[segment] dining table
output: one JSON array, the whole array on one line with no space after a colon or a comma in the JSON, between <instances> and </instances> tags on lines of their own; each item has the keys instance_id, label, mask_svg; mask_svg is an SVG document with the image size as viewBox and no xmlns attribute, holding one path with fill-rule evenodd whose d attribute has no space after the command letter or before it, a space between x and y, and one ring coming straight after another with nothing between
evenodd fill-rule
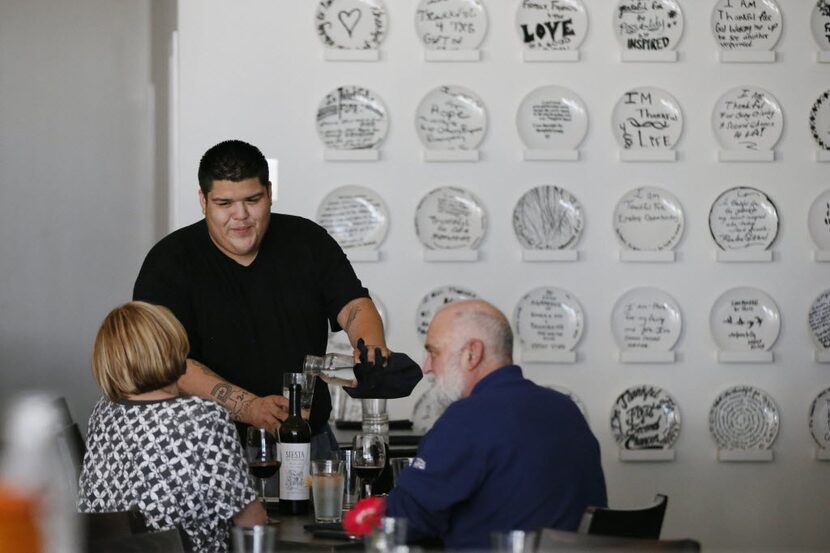
<instances>
[{"instance_id":1,"label":"dining table","mask_svg":"<svg viewBox=\"0 0 830 553\"><path fill-rule=\"evenodd\" d=\"M364 544L361 538L349 538L344 535L340 537L336 537L332 534L313 532L305 528L314 523L314 516L311 512L307 515L284 515L279 513L276 507L278 503L268 504L269 526L276 528L276 551L307 551L324 552L347 551L364 551Z\"/></svg>"}]
</instances>

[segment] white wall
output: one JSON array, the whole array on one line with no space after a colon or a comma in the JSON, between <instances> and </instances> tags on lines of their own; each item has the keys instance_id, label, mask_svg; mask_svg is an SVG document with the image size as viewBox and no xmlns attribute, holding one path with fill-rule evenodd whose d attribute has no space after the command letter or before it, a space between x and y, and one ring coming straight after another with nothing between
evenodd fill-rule
<instances>
[{"instance_id":1,"label":"white wall","mask_svg":"<svg viewBox=\"0 0 830 553\"><path fill-rule=\"evenodd\" d=\"M99 323L109 309L130 299L134 280L145 253L158 236L153 180L153 92L150 79L151 0L75 0L66 3L47 0L3 0L0 7L0 203L0 405L24 389L48 389L67 396L75 417L84 428L90 411L100 393L90 374L90 352Z\"/></svg>"},{"instance_id":2,"label":"white wall","mask_svg":"<svg viewBox=\"0 0 830 553\"><path fill-rule=\"evenodd\" d=\"M602 444L611 505L623 507L649 502L657 491L670 495L664 537L697 537L708 550L827 548L830 538L826 517L830 504L830 464L813 461L806 409L817 393L830 385L829 368L814 363L806 322L807 306L827 285L828 267L811 261L812 245L804 223L809 205L828 184L828 166L812 162L813 145L806 124L808 110L820 92L830 87L828 67L812 63L814 47L808 29L810 1L781 0L785 21L778 63L767 65L718 64L708 24L712 2L682 2L687 22L679 64L620 63L611 27L612 2L588 0L590 28L581 63L523 64L513 25L517 1L487 0L491 24L480 63L425 63L414 32L415 0L386 0L390 23L380 63L324 62L312 19L316 2L293 0L180 0L179 20L181 46L178 181L172 193L176 208L172 227L179 227L200 217L196 196L196 168L201 154L216 142L231 137L246 139L280 161L278 211L313 217L320 200L336 186L361 183L377 191L389 205L392 220L381 263L355 265L359 275L388 308L390 346L421 358L414 325L416 306L426 292L444 283L468 286L509 313L524 292L541 285L558 285L576 294L585 310L587 326L575 365L525 364L526 373L540 383L558 383L575 391L587 405L589 421ZM461 84L479 93L487 107L490 124L479 163L422 163L414 125L414 108L427 91L440 84ZM609 321L612 305L627 289L643 285L661 286L678 300L685 318L677 363L668 365L624 365L617 363ZM520 194L539 184L563 185L580 198L588 221L580 247L584 257L577 263L522 263L509 216ZM716 362L708 327L709 308L722 291L742 284L765 289L781 307L783 323L773 365L729 365ZM716 99L730 87L754 83L774 93L787 119L776 163L718 163L709 118ZM680 199L687 217L686 233L674 264L622 264L610 226L613 207L624 192L641 185L664 186ZM425 193L439 185L460 185L473 191L487 207L491 224L478 263L424 263L413 227L414 208ZM314 123L316 105L327 92L342 84L366 85L383 97L392 119L380 162L324 162ZM589 130L580 162L523 162L514 122L516 107L527 92L543 84L559 84L574 89L589 106ZM624 90L641 85L659 86L676 96L687 120L677 163L620 163L610 128L611 109ZM675 463L620 463L607 420L613 401L626 387L642 383L660 385L676 398L684 420ZM781 226L774 262L766 264L716 264L707 226L708 207L721 192L735 185L757 186L771 195L780 210ZM706 425L709 408L716 395L732 384L752 384L769 391L780 407L781 425L773 463L719 463ZM392 415L408 416L412 399L395 403Z\"/></svg>"}]
</instances>

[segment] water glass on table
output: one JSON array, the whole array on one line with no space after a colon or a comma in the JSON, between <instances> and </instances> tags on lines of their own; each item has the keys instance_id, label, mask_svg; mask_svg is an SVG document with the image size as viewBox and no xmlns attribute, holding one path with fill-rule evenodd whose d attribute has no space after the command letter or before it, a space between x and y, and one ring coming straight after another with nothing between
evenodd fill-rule
<instances>
[{"instance_id":1,"label":"water glass on table","mask_svg":"<svg viewBox=\"0 0 830 553\"><path fill-rule=\"evenodd\" d=\"M289 390L291 385L298 384L301 386L301 396L300 400L302 417L308 420L313 399L314 390L316 382L316 376L308 373L296 372L298 373L283 373L283 396L289 398Z\"/></svg>"},{"instance_id":2,"label":"water glass on table","mask_svg":"<svg viewBox=\"0 0 830 553\"><path fill-rule=\"evenodd\" d=\"M371 486L383 470L386 462L386 451L383 436L378 434L356 434L353 440L352 447L352 468L362 485L361 492L361 497L368 497L372 495Z\"/></svg>"},{"instance_id":3,"label":"water glass on table","mask_svg":"<svg viewBox=\"0 0 830 553\"><path fill-rule=\"evenodd\" d=\"M390 465L392 470L393 480L393 485L397 485L398 480L399 476L404 469L412 464L414 458L410 457L394 457L390 459Z\"/></svg>"},{"instance_id":4,"label":"water glass on table","mask_svg":"<svg viewBox=\"0 0 830 553\"><path fill-rule=\"evenodd\" d=\"M540 538L540 532L536 530L531 531L513 530L511 531L495 532L491 533L491 551L498 553L535 553L538 549Z\"/></svg>"},{"instance_id":5,"label":"water glass on table","mask_svg":"<svg viewBox=\"0 0 830 553\"><path fill-rule=\"evenodd\" d=\"M275 553L276 549L276 528L267 526L255 526L250 528L236 527L231 527L232 549L232 553Z\"/></svg>"},{"instance_id":6,"label":"water glass on table","mask_svg":"<svg viewBox=\"0 0 830 553\"><path fill-rule=\"evenodd\" d=\"M312 494L315 522L322 523L332 523L341 521L342 517L344 490L344 479L343 462L339 460L311 460L311 474Z\"/></svg>"}]
</instances>

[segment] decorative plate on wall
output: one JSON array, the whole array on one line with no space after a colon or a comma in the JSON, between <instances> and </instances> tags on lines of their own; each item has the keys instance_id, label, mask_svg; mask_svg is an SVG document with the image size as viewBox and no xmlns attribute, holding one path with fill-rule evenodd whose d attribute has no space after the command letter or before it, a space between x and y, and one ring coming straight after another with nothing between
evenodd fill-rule
<instances>
[{"instance_id":1,"label":"decorative plate on wall","mask_svg":"<svg viewBox=\"0 0 830 553\"><path fill-rule=\"evenodd\" d=\"M386 7L382 0L320 0L315 16L315 24L318 36L326 47L331 48L351 50L366 50L377 49L384 38L388 24Z\"/></svg>"},{"instance_id":2,"label":"decorative plate on wall","mask_svg":"<svg viewBox=\"0 0 830 553\"><path fill-rule=\"evenodd\" d=\"M810 130L813 137L820 149L825 150L830 150L830 88L821 94L814 103L810 111L809 122Z\"/></svg>"},{"instance_id":3,"label":"decorative plate on wall","mask_svg":"<svg viewBox=\"0 0 830 553\"><path fill-rule=\"evenodd\" d=\"M531 189L520 198L513 211L513 228L522 248L530 250L549 250L574 249L581 236L584 224L582 206L572 194L563 188L549 185L545 185Z\"/></svg>"},{"instance_id":4,"label":"decorative plate on wall","mask_svg":"<svg viewBox=\"0 0 830 553\"><path fill-rule=\"evenodd\" d=\"M418 307L416 315L416 327L419 336L423 341L426 337L429 325L434 315L441 306L461 300L478 298L477 294L465 288L449 285L436 288L423 297Z\"/></svg>"},{"instance_id":5,"label":"decorative plate on wall","mask_svg":"<svg viewBox=\"0 0 830 553\"><path fill-rule=\"evenodd\" d=\"M477 49L483 40L487 30L487 13L483 4L480 0L420 0L415 15L415 22L417 35L426 49L431 50L472 50Z\"/></svg>"},{"instance_id":6,"label":"decorative plate on wall","mask_svg":"<svg viewBox=\"0 0 830 553\"><path fill-rule=\"evenodd\" d=\"M584 327L584 315L578 300L569 292L557 287L539 287L530 291L519 300L514 310L513 319L520 349L525 352L568 352L573 350L581 338Z\"/></svg>"},{"instance_id":7,"label":"decorative plate on wall","mask_svg":"<svg viewBox=\"0 0 830 553\"><path fill-rule=\"evenodd\" d=\"M817 348L821 350L826 350L830 349L830 290L825 290L814 300L809 309L808 316L808 322L812 338Z\"/></svg>"},{"instance_id":8,"label":"decorative plate on wall","mask_svg":"<svg viewBox=\"0 0 830 553\"><path fill-rule=\"evenodd\" d=\"M773 49L778 41L782 31L782 15L778 5L774 0L718 0L712 12L711 25L713 34L722 51L769 51Z\"/></svg>"},{"instance_id":9,"label":"decorative plate on wall","mask_svg":"<svg viewBox=\"0 0 830 553\"><path fill-rule=\"evenodd\" d=\"M732 151L768 151L773 149L779 140L783 130L784 123L782 110L777 100L767 91L755 86L739 86L728 91L720 97L712 113L712 127L717 139L723 150Z\"/></svg>"},{"instance_id":10,"label":"decorative plate on wall","mask_svg":"<svg viewBox=\"0 0 830 553\"><path fill-rule=\"evenodd\" d=\"M830 0L817 0L811 12L811 28L813 37L816 43L822 51L830 51Z\"/></svg>"},{"instance_id":11,"label":"decorative plate on wall","mask_svg":"<svg viewBox=\"0 0 830 553\"><path fill-rule=\"evenodd\" d=\"M588 26L588 16L582 0L549 0L543 3L536 0L522 0L517 9L516 25L524 48L531 50L550 51L577 50L586 37Z\"/></svg>"},{"instance_id":12,"label":"decorative plate on wall","mask_svg":"<svg viewBox=\"0 0 830 553\"><path fill-rule=\"evenodd\" d=\"M587 131L587 110L581 98L569 89L554 85L539 87L530 93L522 100L517 113L517 126L520 138L528 149L574 150L582 142Z\"/></svg>"},{"instance_id":13,"label":"decorative plate on wall","mask_svg":"<svg viewBox=\"0 0 830 553\"><path fill-rule=\"evenodd\" d=\"M656 386L642 385L626 389L616 400L612 410L610 422L613 435L620 448L630 450L659 449L671 449L679 437L681 426L680 414L676 402L667 392Z\"/></svg>"},{"instance_id":14,"label":"decorative plate on wall","mask_svg":"<svg viewBox=\"0 0 830 553\"><path fill-rule=\"evenodd\" d=\"M646 2L641 0L618 0L614 15L614 30L621 47L626 51L649 52L675 50L682 35L684 23L683 13L678 3L673 0L651 0Z\"/></svg>"},{"instance_id":15,"label":"decorative plate on wall","mask_svg":"<svg viewBox=\"0 0 830 553\"><path fill-rule=\"evenodd\" d=\"M749 187L735 187L724 192L715 200L710 209L709 218L710 232L717 246L723 250L767 250L778 236L779 222L778 213L775 205L769 197L759 190Z\"/></svg>"},{"instance_id":16,"label":"decorative plate on wall","mask_svg":"<svg viewBox=\"0 0 830 553\"><path fill-rule=\"evenodd\" d=\"M612 116L612 128L616 141L623 150L639 151L674 150L683 128L683 116L678 102L667 91L654 87L639 87L626 91L616 104Z\"/></svg>"},{"instance_id":17,"label":"decorative plate on wall","mask_svg":"<svg viewBox=\"0 0 830 553\"><path fill-rule=\"evenodd\" d=\"M575 394L569 389L558 385L550 385L545 387L555 390L559 392L566 396L574 402L579 409L583 416L587 419L587 410L584 404L579 397Z\"/></svg>"},{"instance_id":18,"label":"decorative plate on wall","mask_svg":"<svg viewBox=\"0 0 830 553\"><path fill-rule=\"evenodd\" d=\"M641 187L628 192L617 203L613 216L613 228L618 241L624 249L642 251L660 251L673 250L681 239L684 227L684 215L679 200L667 191L656 187Z\"/></svg>"},{"instance_id":19,"label":"decorative plate on wall","mask_svg":"<svg viewBox=\"0 0 830 553\"><path fill-rule=\"evenodd\" d=\"M810 208L808 215L808 228L812 239L818 248L822 250L830 250L830 190L826 190L815 199Z\"/></svg>"},{"instance_id":20,"label":"decorative plate on wall","mask_svg":"<svg viewBox=\"0 0 830 553\"><path fill-rule=\"evenodd\" d=\"M386 108L378 96L368 88L350 85L336 88L325 96L318 107L316 121L317 133L327 148L339 150L377 149L387 134L389 121Z\"/></svg>"},{"instance_id":21,"label":"decorative plate on wall","mask_svg":"<svg viewBox=\"0 0 830 553\"><path fill-rule=\"evenodd\" d=\"M415 220L415 228L417 236L426 249L434 250L477 249L486 231L487 219L483 206L477 198L465 189L454 187L441 187L431 191L420 201L416 209Z\"/></svg>"},{"instance_id":22,"label":"decorative plate on wall","mask_svg":"<svg viewBox=\"0 0 830 553\"><path fill-rule=\"evenodd\" d=\"M779 412L773 400L766 392L754 387L741 385L729 388L721 393L713 402L709 415L709 430L718 448L728 450L757 450L770 449L777 435L779 426Z\"/></svg>"},{"instance_id":23,"label":"decorative plate on wall","mask_svg":"<svg viewBox=\"0 0 830 553\"><path fill-rule=\"evenodd\" d=\"M381 197L372 190L362 186L349 185L335 189L324 198L317 211L316 221L325 228L344 250L353 249L377 249L385 238L388 229L389 219L388 209Z\"/></svg>"},{"instance_id":24,"label":"decorative plate on wall","mask_svg":"<svg viewBox=\"0 0 830 553\"><path fill-rule=\"evenodd\" d=\"M682 320L679 304L667 293L654 287L638 287L630 290L620 297L613 308L611 321L614 338L621 351L659 351L663 352L672 350L679 338L682 327Z\"/></svg>"},{"instance_id":25,"label":"decorative plate on wall","mask_svg":"<svg viewBox=\"0 0 830 553\"><path fill-rule=\"evenodd\" d=\"M748 287L737 287L724 292L715 302L710 312L710 327L713 338L721 351L730 352L750 352L770 350L778 337L780 329L780 312L778 306L771 297L759 289Z\"/></svg>"},{"instance_id":26,"label":"decorative plate on wall","mask_svg":"<svg viewBox=\"0 0 830 553\"><path fill-rule=\"evenodd\" d=\"M830 388L827 388L818 394L811 404L809 412L809 426L811 434L817 445L822 449L830 449Z\"/></svg>"},{"instance_id":27,"label":"decorative plate on wall","mask_svg":"<svg viewBox=\"0 0 830 553\"><path fill-rule=\"evenodd\" d=\"M416 128L419 139L426 148L432 150L475 150L481 142L486 131L487 119L484 105L480 98L469 89L459 86L441 86L429 92L421 101L416 110Z\"/></svg>"}]
</instances>

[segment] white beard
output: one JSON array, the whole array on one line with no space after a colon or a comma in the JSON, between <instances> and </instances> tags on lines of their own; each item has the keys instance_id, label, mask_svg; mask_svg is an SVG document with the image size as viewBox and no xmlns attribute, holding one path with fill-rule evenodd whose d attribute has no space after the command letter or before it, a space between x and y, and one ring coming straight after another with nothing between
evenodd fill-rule
<instances>
[{"instance_id":1,"label":"white beard","mask_svg":"<svg viewBox=\"0 0 830 553\"><path fill-rule=\"evenodd\" d=\"M446 406L460 399L463 395L465 384L461 370L455 370L451 369L446 371L440 376L436 376L434 380L434 387L438 401Z\"/></svg>"}]
</instances>

